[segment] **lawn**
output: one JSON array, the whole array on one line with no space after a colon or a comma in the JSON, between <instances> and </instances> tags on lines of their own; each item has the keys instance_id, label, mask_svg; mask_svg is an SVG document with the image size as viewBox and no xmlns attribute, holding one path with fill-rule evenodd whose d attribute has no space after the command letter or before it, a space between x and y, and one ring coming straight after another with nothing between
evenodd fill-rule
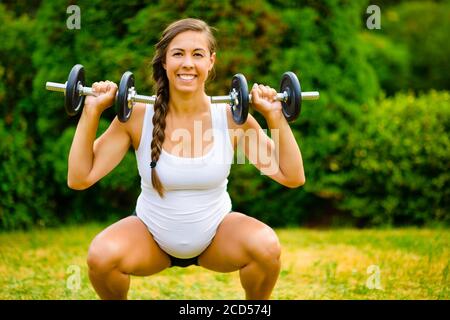
<instances>
[{"instance_id":1,"label":"lawn","mask_svg":"<svg viewBox=\"0 0 450 320\"><path fill-rule=\"evenodd\" d=\"M317 230L297 229L276 229L282 245L282 270L271 299L450 299L449 263L450 259L450 229L408 229L359 230L353 229ZM106 226L97 223L79 226L70 226L54 229L38 229L26 232L16 232L0 233L0 299L98 299L89 282L85 260L90 240ZM132 277L129 299L244 299L244 293L240 285L238 272L223 274L214 272L195 266L187 268L171 268L150 277Z\"/></svg>"}]
</instances>

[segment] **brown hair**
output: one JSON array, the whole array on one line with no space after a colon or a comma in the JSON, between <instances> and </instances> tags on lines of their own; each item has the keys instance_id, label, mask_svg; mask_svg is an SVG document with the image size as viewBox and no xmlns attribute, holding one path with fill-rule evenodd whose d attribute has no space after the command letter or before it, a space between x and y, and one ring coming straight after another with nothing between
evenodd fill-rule
<instances>
[{"instance_id":1,"label":"brown hair","mask_svg":"<svg viewBox=\"0 0 450 320\"><path fill-rule=\"evenodd\" d=\"M212 33L212 28L207 25L204 21L196 19L188 18L173 22L164 30L159 41L155 46L156 51L152 60L153 74L153 78L155 82L156 100L154 106L154 113L152 121L153 125L153 138L151 144L151 165L152 170L151 177L153 186L157 191L161 198L164 196L164 188L159 178L155 167L160 155L165 137L165 132L166 123L165 119L168 112L169 94L169 83L166 71L163 66L165 59L168 47L171 41L179 34L186 31L192 31L203 32L207 35L210 53L211 54L216 51L216 41Z\"/></svg>"}]
</instances>

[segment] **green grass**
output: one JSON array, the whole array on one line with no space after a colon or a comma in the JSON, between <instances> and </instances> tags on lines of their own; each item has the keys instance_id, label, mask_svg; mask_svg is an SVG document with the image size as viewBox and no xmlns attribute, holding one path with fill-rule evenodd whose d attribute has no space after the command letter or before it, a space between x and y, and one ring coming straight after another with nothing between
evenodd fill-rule
<instances>
[{"instance_id":1,"label":"green grass","mask_svg":"<svg viewBox=\"0 0 450 320\"><path fill-rule=\"evenodd\" d=\"M449 259L450 229L409 229L367 230L341 229L337 230L276 229L282 244L282 270L271 299L450 299ZM92 238L106 226L97 224L18 232L0 233L0 299L98 299L89 282L85 260L88 247ZM238 272L223 274L193 266L188 268L171 268L150 277L132 277L129 299L244 299L244 292L240 285ZM373 273L368 273L368 269L372 264L379 270L379 289L367 287L377 276ZM79 290L76 289L77 269L80 275Z\"/></svg>"}]
</instances>

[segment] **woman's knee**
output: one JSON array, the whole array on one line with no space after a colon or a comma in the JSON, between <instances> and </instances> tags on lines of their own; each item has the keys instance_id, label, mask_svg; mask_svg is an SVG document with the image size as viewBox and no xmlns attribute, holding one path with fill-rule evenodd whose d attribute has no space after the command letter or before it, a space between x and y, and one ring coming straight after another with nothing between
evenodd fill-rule
<instances>
[{"instance_id":1,"label":"woman's knee","mask_svg":"<svg viewBox=\"0 0 450 320\"><path fill-rule=\"evenodd\" d=\"M263 265L271 267L279 267L280 263L281 249L281 245L278 237L272 228L265 226L252 234L249 243L249 248L250 254L254 260Z\"/></svg>"},{"instance_id":2,"label":"woman's knee","mask_svg":"<svg viewBox=\"0 0 450 320\"><path fill-rule=\"evenodd\" d=\"M92 242L89 248L87 258L87 264L90 270L97 273L106 273L112 270L117 267L120 261L120 257L121 255L119 246L113 241L96 237Z\"/></svg>"}]
</instances>

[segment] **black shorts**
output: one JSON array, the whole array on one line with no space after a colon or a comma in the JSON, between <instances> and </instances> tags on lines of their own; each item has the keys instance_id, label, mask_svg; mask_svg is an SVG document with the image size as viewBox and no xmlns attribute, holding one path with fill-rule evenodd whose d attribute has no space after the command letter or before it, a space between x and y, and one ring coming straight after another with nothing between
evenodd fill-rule
<instances>
[{"instance_id":1,"label":"black shorts","mask_svg":"<svg viewBox=\"0 0 450 320\"><path fill-rule=\"evenodd\" d=\"M168 255L169 257L171 262L171 266L170 267L178 266L179 267L187 267L191 265L199 265L198 262L198 256L186 259L183 259L175 257L169 254ZM136 211L134 211L132 215L135 216L137 216Z\"/></svg>"}]
</instances>

